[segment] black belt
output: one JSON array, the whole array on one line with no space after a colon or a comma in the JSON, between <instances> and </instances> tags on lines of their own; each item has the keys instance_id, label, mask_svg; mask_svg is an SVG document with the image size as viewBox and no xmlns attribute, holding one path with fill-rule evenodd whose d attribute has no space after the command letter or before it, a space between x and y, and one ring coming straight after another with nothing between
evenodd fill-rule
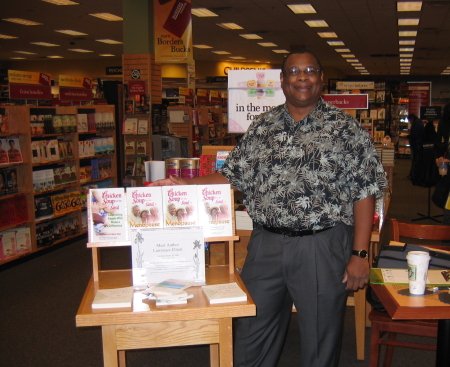
<instances>
[{"instance_id":1,"label":"black belt","mask_svg":"<svg viewBox=\"0 0 450 367\"><path fill-rule=\"evenodd\" d=\"M263 228L268 231L274 233L283 235L286 237L299 237L315 235L315 234L326 231L335 227L329 227L317 230L292 230L288 228L280 228L270 227L263 225Z\"/></svg>"}]
</instances>

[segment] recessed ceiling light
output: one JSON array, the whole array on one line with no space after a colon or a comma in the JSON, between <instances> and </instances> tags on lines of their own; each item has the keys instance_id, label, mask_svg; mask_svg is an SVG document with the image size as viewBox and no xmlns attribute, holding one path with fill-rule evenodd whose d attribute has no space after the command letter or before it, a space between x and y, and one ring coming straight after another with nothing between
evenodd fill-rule
<instances>
[{"instance_id":1,"label":"recessed ceiling light","mask_svg":"<svg viewBox=\"0 0 450 367\"><path fill-rule=\"evenodd\" d=\"M289 51L281 49L277 49L279 50L272 50L273 52L278 53L289 53Z\"/></svg>"},{"instance_id":2,"label":"recessed ceiling light","mask_svg":"<svg viewBox=\"0 0 450 367\"><path fill-rule=\"evenodd\" d=\"M415 40L399 40L399 45L415 45Z\"/></svg>"},{"instance_id":3,"label":"recessed ceiling light","mask_svg":"<svg viewBox=\"0 0 450 367\"><path fill-rule=\"evenodd\" d=\"M224 51L210 51L217 54L232 54L230 52Z\"/></svg>"},{"instance_id":4,"label":"recessed ceiling light","mask_svg":"<svg viewBox=\"0 0 450 367\"><path fill-rule=\"evenodd\" d=\"M217 14L205 8L193 8L195 9L191 9L191 13L196 16L199 17L214 17L218 16Z\"/></svg>"},{"instance_id":5,"label":"recessed ceiling light","mask_svg":"<svg viewBox=\"0 0 450 367\"><path fill-rule=\"evenodd\" d=\"M420 19L415 18L413 19L398 19L398 26L415 26L419 24Z\"/></svg>"},{"instance_id":6,"label":"recessed ceiling light","mask_svg":"<svg viewBox=\"0 0 450 367\"><path fill-rule=\"evenodd\" d=\"M244 29L244 28L234 23L217 23L215 24L225 29L235 30L236 29Z\"/></svg>"},{"instance_id":7,"label":"recessed ceiling light","mask_svg":"<svg viewBox=\"0 0 450 367\"><path fill-rule=\"evenodd\" d=\"M360 63L353 63L350 65L355 66L362 66L362 64Z\"/></svg>"},{"instance_id":8,"label":"recessed ceiling light","mask_svg":"<svg viewBox=\"0 0 450 367\"><path fill-rule=\"evenodd\" d=\"M403 58L405 59L400 59L400 62L412 62L412 58Z\"/></svg>"},{"instance_id":9,"label":"recessed ceiling light","mask_svg":"<svg viewBox=\"0 0 450 367\"><path fill-rule=\"evenodd\" d=\"M17 37L11 36L0 34L0 38L3 39L15 39L19 37Z\"/></svg>"},{"instance_id":10,"label":"recessed ceiling light","mask_svg":"<svg viewBox=\"0 0 450 367\"><path fill-rule=\"evenodd\" d=\"M230 59L247 59L245 57L237 56L234 56L230 57Z\"/></svg>"},{"instance_id":11,"label":"recessed ceiling light","mask_svg":"<svg viewBox=\"0 0 450 367\"><path fill-rule=\"evenodd\" d=\"M344 42L340 41L327 41L327 43L331 46L345 46Z\"/></svg>"},{"instance_id":12,"label":"recessed ceiling light","mask_svg":"<svg viewBox=\"0 0 450 367\"><path fill-rule=\"evenodd\" d=\"M51 47L55 47L60 46L60 45L44 42L30 42L30 44L38 45L40 46Z\"/></svg>"},{"instance_id":13,"label":"recessed ceiling light","mask_svg":"<svg viewBox=\"0 0 450 367\"><path fill-rule=\"evenodd\" d=\"M99 56L106 57L113 57L116 55L110 54L99 54Z\"/></svg>"},{"instance_id":14,"label":"recessed ceiling light","mask_svg":"<svg viewBox=\"0 0 450 367\"><path fill-rule=\"evenodd\" d=\"M56 58L54 59L59 58L64 58L61 56L53 55L55 56L47 56L47 58Z\"/></svg>"},{"instance_id":15,"label":"recessed ceiling light","mask_svg":"<svg viewBox=\"0 0 450 367\"><path fill-rule=\"evenodd\" d=\"M355 55L353 54L342 54L340 55L344 58L355 58Z\"/></svg>"},{"instance_id":16,"label":"recessed ceiling light","mask_svg":"<svg viewBox=\"0 0 450 367\"><path fill-rule=\"evenodd\" d=\"M55 32L57 32L74 36L83 36L88 35L88 34L72 30L55 30Z\"/></svg>"},{"instance_id":17,"label":"recessed ceiling light","mask_svg":"<svg viewBox=\"0 0 450 367\"><path fill-rule=\"evenodd\" d=\"M287 5L290 9L290 10L296 14L306 14L317 13L316 11L311 4L290 4L292 5Z\"/></svg>"},{"instance_id":18,"label":"recessed ceiling light","mask_svg":"<svg viewBox=\"0 0 450 367\"><path fill-rule=\"evenodd\" d=\"M214 48L211 46L201 44L197 45L194 45L192 46L200 49L205 49Z\"/></svg>"},{"instance_id":19,"label":"recessed ceiling light","mask_svg":"<svg viewBox=\"0 0 450 367\"><path fill-rule=\"evenodd\" d=\"M10 57L10 59L18 60L25 59L27 58L21 57Z\"/></svg>"},{"instance_id":20,"label":"recessed ceiling light","mask_svg":"<svg viewBox=\"0 0 450 367\"><path fill-rule=\"evenodd\" d=\"M318 35L322 38L338 38L337 34L334 32L317 32Z\"/></svg>"},{"instance_id":21,"label":"recessed ceiling light","mask_svg":"<svg viewBox=\"0 0 450 367\"><path fill-rule=\"evenodd\" d=\"M325 20L305 20L304 22L310 27L329 27Z\"/></svg>"},{"instance_id":22,"label":"recessed ceiling light","mask_svg":"<svg viewBox=\"0 0 450 367\"><path fill-rule=\"evenodd\" d=\"M69 0L41 0L43 1L57 5L78 5L79 3Z\"/></svg>"},{"instance_id":23,"label":"recessed ceiling light","mask_svg":"<svg viewBox=\"0 0 450 367\"><path fill-rule=\"evenodd\" d=\"M413 54L400 54L400 58L404 58L402 57L407 58L412 58L413 56Z\"/></svg>"},{"instance_id":24,"label":"recessed ceiling light","mask_svg":"<svg viewBox=\"0 0 450 367\"><path fill-rule=\"evenodd\" d=\"M441 75L450 75L450 72L442 72Z\"/></svg>"},{"instance_id":25,"label":"recessed ceiling light","mask_svg":"<svg viewBox=\"0 0 450 367\"><path fill-rule=\"evenodd\" d=\"M422 1L398 1L397 4L397 11L401 12L402 11L421 11L422 3Z\"/></svg>"},{"instance_id":26,"label":"recessed ceiling light","mask_svg":"<svg viewBox=\"0 0 450 367\"><path fill-rule=\"evenodd\" d=\"M398 34L399 32L399 37L416 37L417 35L417 31L399 31Z\"/></svg>"},{"instance_id":27,"label":"recessed ceiling light","mask_svg":"<svg viewBox=\"0 0 450 367\"><path fill-rule=\"evenodd\" d=\"M19 24L24 25L30 26L37 25L42 25L42 23L40 23L23 19L17 18L5 18L7 19L2 19L2 20Z\"/></svg>"},{"instance_id":28,"label":"recessed ceiling light","mask_svg":"<svg viewBox=\"0 0 450 367\"><path fill-rule=\"evenodd\" d=\"M338 48L334 50L337 52L351 52L350 49L346 48Z\"/></svg>"},{"instance_id":29,"label":"recessed ceiling light","mask_svg":"<svg viewBox=\"0 0 450 367\"><path fill-rule=\"evenodd\" d=\"M97 42L100 42L110 44L122 44L124 43L119 41L108 39L96 39Z\"/></svg>"},{"instance_id":30,"label":"recessed ceiling light","mask_svg":"<svg viewBox=\"0 0 450 367\"><path fill-rule=\"evenodd\" d=\"M410 68L411 64L412 63L400 63L400 66L409 66Z\"/></svg>"},{"instance_id":31,"label":"recessed ceiling light","mask_svg":"<svg viewBox=\"0 0 450 367\"><path fill-rule=\"evenodd\" d=\"M265 47L277 47L277 45L271 42L260 42L262 43L258 43L258 45Z\"/></svg>"},{"instance_id":32,"label":"recessed ceiling light","mask_svg":"<svg viewBox=\"0 0 450 367\"><path fill-rule=\"evenodd\" d=\"M359 74L364 75L370 75L370 73L368 72L362 72Z\"/></svg>"},{"instance_id":33,"label":"recessed ceiling light","mask_svg":"<svg viewBox=\"0 0 450 367\"><path fill-rule=\"evenodd\" d=\"M361 66L358 66L354 68L357 70L365 70L365 68Z\"/></svg>"},{"instance_id":34,"label":"recessed ceiling light","mask_svg":"<svg viewBox=\"0 0 450 367\"><path fill-rule=\"evenodd\" d=\"M38 54L36 53L24 51L12 51L16 53L27 54L32 55L34 54Z\"/></svg>"},{"instance_id":35,"label":"recessed ceiling light","mask_svg":"<svg viewBox=\"0 0 450 367\"><path fill-rule=\"evenodd\" d=\"M242 34L238 35L246 39L261 39L263 38L256 34Z\"/></svg>"},{"instance_id":36,"label":"recessed ceiling light","mask_svg":"<svg viewBox=\"0 0 450 367\"><path fill-rule=\"evenodd\" d=\"M93 51L82 49L67 49L70 51L84 53L94 52Z\"/></svg>"},{"instance_id":37,"label":"recessed ceiling light","mask_svg":"<svg viewBox=\"0 0 450 367\"><path fill-rule=\"evenodd\" d=\"M400 49L399 47L399 52L413 52L414 50L414 48L406 47L401 47Z\"/></svg>"},{"instance_id":38,"label":"recessed ceiling light","mask_svg":"<svg viewBox=\"0 0 450 367\"><path fill-rule=\"evenodd\" d=\"M88 15L100 18L101 19L109 21L123 21L123 18L109 13L92 13Z\"/></svg>"},{"instance_id":39,"label":"recessed ceiling light","mask_svg":"<svg viewBox=\"0 0 450 367\"><path fill-rule=\"evenodd\" d=\"M346 59L347 62L352 62L355 63L360 61L357 59Z\"/></svg>"}]
</instances>

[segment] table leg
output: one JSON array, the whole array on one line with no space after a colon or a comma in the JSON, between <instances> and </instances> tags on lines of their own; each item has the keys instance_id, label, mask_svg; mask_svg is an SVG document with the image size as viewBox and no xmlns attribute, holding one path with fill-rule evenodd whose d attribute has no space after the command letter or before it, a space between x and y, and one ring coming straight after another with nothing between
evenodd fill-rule
<instances>
[{"instance_id":1,"label":"table leg","mask_svg":"<svg viewBox=\"0 0 450 367\"><path fill-rule=\"evenodd\" d=\"M217 344L211 344L210 347L210 367L219 367L219 345Z\"/></svg>"},{"instance_id":2,"label":"table leg","mask_svg":"<svg viewBox=\"0 0 450 367\"><path fill-rule=\"evenodd\" d=\"M118 356L116 340L116 325L108 325L106 326L102 326L102 337L103 351L104 367L118 367Z\"/></svg>"},{"instance_id":3,"label":"table leg","mask_svg":"<svg viewBox=\"0 0 450 367\"><path fill-rule=\"evenodd\" d=\"M232 324L232 318L224 318L219 320L219 351L220 367L233 367L233 347Z\"/></svg>"},{"instance_id":4,"label":"table leg","mask_svg":"<svg viewBox=\"0 0 450 367\"><path fill-rule=\"evenodd\" d=\"M436 363L436 367L450 367L450 348L447 347L450 345L450 319L443 319L438 321L438 333L437 342Z\"/></svg>"},{"instance_id":5,"label":"table leg","mask_svg":"<svg viewBox=\"0 0 450 367\"><path fill-rule=\"evenodd\" d=\"M366 309L366 298L365 300L366 288L354 292L355 321L356 336L357 360L364 360L364 356L365 352L364 350L365 344L365 331Z\"/></svg>"}]
</instances>

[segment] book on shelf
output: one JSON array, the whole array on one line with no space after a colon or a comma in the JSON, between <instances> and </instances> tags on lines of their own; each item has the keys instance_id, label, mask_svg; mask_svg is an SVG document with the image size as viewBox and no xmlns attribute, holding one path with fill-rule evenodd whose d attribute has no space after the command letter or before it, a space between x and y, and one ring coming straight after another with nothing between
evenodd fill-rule
<instances>
[{"instance_id":1,"label":"book on shelf","mask_svg":"<svg viewBox=\"0 0 450 367\"><path fill-rule=\"evenodd\" d=\"M8 157L9 161L9 163L19 163L23 162L19 139L17 138L6 138L8 139L3 139L2 148L2 149L7 150ZM3 155L3 151L2 154L0 155Z\"/></svg>"},{"instance_id":2,"label":"book on shelf","mask_svg":"<svg viewBox=\"0 0 450 367\"><path fill-rule=\"evenodd\" d=\"M56 161L61 159L60 157L58 141L57 139L51 139L53 140L48 140L46 141L47 147L46 145L47 153L47 154L49 161Z\"/></svg>"},{"instance_id":3,"label":"book on shelf","mask_svg":"<svg viewBox=\"0 0 450 367\"><path fill-rule=\"evenodd\" d=\"M217 151L216 156L216 170L218 170L222 167L225 162L227 158L230 153L230 151Z\"/></svg>"},{"instance_id":4,"label":"book on shelf","mask_svg":"<svg viewBox=\"0 0 450 367\"><path fill-rule=\"evenodd\" d=\"M0 139L0 164L7 164L9 163L9 159L7 151L7 139Z\"/></svg>"},{"instance_id":5,"label":"book on shelf","mask_svg":"<svg viewBox=\"0 0 450 367\"><path fill-rule=\"evenodd\" d=\"M137 133L140 134L148 134L148 121L146 120L139 120L138 122L138 126Z\"/></svg>"},{"instance_id":6,"label":"book on shelf","mask_svg":"<svg viewBox=\"0 0 450 367\"><path fill-rule=\"evenodd\" d=\"M44 223L40 223L36 225L36 238L37 248L39 248L49 246L53 244L54 240L54 230L53 223L50 223L46 222Z\"/></svg>"},{"instance_id":7,"label":"book on shelf","mask_svg":"<svg viewBox=\"0 0 450 367\"><path fill-rule=\"evenodd\" d=\"M133 100L125 100L125 113L128 114L134 114L134 106L135 104Z\"/></svg>"},{"instance_id":8,"label":"book on shelf","mask_svg":"<svg viewBox=\"0 0 450 367\"><path fill-rule=\"evenodd\" d=\"M203 176L211 174L216 172L216 155L202 155L204 154L200 155L200 176Z\"/></svg>"},{"instance_id":9,"label":"book on shelf","mask_svg":"<svg viewBox=\"0 0 450 367\"><path fill-rule=\"evenodd\" d=\"M4 111L3 113L4 109L1 113L0 111L0 132L1 134L5 134L8 133L9 129L9 125L8 116Z\"/></svg>"},{"instance_id":10,"label":"book on shelf","mask_svg":"<svg viewBox=\"0 0 450 367\"><path fill-rule=\"evenodd\" d=\"M136 144L136 154L139 155L146 155L147 149L146 150L147 144L145 141L137 141Z\"/></svg>"},{"instance_id":11,"label":"book on shelf","mask_svg":"<svg viewBox=\"0 0 450 367\"><path fill-rule=\"evenodd\" d=\"M40 219L49 218L53 216L53 212L52 201L50 196L45 196L41 197L35 198L35 215L36 219Z\"/></svg>"},{"instance_id":12,"label":"book on shelf","mask_svg":"<svg viewBox=\"0 0 450 367\"><path fill-rule=\"evenodd\" d=\"M16 246L16 231L14 230L8 230L0 233L0 259L3 260L7 259L16 255L17 251Z\"/></svg>"},{"instance_id":13,"label":"book on shelf","mask_svg":"<svg viewBox=\"0 0 450 367\"><path fill-rule=\"evenodd\" d=\"M136 164L136 162L132 161L128 161L127 163L126 161L125 171L125 175L128 176L134 176Z\"/></svg>"},{"instance_id":14,"label":"book on shelf","mask_svg":"<svg viewBox=\"0 0 450 367\"><path fill-rule=\"evenodd\" d=\"M6 183L7 179L6 174L6 170L4 169L0 169L0 196L5 195L7 195L7 188Z\"/></svg>"},{"instance_id":15,"label":"book on shelf","mask_svg":"<svg viewBox=\"0 0 450 367\"><path fill-rule=\"evenodd\" d=\"M124 288L102 289L97 290L96 294L92 303L92 309L115 308L122 308L131 307L133 298L134 291L134 287L122 287Z\"/></svg>"},{"instance_id":16,"label":"book on shelf","mask_svg":"<svg viewBox=\"0 0 450 367\"><path fill-rule=\"evenodd\" d=\"M123 122L122 133L125 134L137 134L137 129L138 119L136 118L125 118Z\"/></svg>"},{"instance_id":17,"label":"book on shelf","mask_svg":"<svg viewBox=\"0 0 450 367\"><path fill-rule=\"evenodd\" d=\"M31 232L29 227L20 227L16 228L16 250L18 254L28 252L32 250L31 243Z\"/></svg>"},{"instance_id":18,"label":"book on shelf","mask_svg":"<svg viewBox=\"0 0 450 367\"><path fill-rule=\"evenodd\" d=\"M136 153L136 149L135 146L136 142L134 141L126 140L125 143L125 155L134 155Z\"/></svg>"},{"instance_id":19,"label":"book on shelf","mask_svg":"<svg viewBox=\"0 0 450 367\"><path fill-rule=\"evenodd\" d=\"M18 192L18 182L17 169L12 167L5 170L6 174L5 175L6 181L5 179L6 187L6 194L10 195Z\"/></svg>"},{"instance_id":20,"label":"book on shelf","mask_svg":"<svg viewBox=\"0 0 450 367\"><path fill-rule=\"evenodd\" d=\"M238 302L247 301L247 295L239 286L236 282L231 282L233 283L228 283L209 285L202 286L202 289L208 300L210 304L229 303L234 302Z\"/></svg>"},{"instance_id":21,"label":"book on shelf","mask_svg":"<svg viewBox=\"0 0 450 367\"><path fill-rule=\"evenodd\" d=\"M80 132L88 132L88 121L87 114L77 114L77 131Z\"/></svg>"}]
</instances>

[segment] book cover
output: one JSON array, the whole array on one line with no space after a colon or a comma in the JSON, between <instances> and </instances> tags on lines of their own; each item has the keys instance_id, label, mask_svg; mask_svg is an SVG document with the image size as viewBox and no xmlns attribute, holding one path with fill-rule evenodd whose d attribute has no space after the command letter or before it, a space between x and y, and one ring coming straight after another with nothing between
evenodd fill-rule
<instances>
[{"instance_id":1,"label":"book cover","mask_svg":"<svg viewBox=\"0 0 450 367\"><path fill-rule=\"evenodd\" d=\"M134 101L132 100L125 100L125 113L128 114L134 114Z\"/></svg>"},{"instance_id":2,"label":"book cover","mask_svg":"<svg viewBox=\"0 0 450 367\"><path fill-rule=\"evenodd\" d=\"M6 150L7 146L7 139L0 139L0 164L5 164L9 163L9 159L8 154Z\"/></svg>"},{"instance_id":3,"label":"book cover","mask_svg":"<svg viewBox=\"0 0 450 367\"><path fill-rule=\"evenodd\" d=\"M126 198L124 188L106 188L104 189L90 189L88 201L88 228L89 242L99 242L126 241L128 237Z\"/></svg>"},{"instance_id":4,"label":"book cover","mask_svg":"<svg viewBox=\"0 0 450 367\"><path fill-rule=\"evenodd\" d=\"M125 142L125 155L134 155L136 152L135 143L136 145L135 141L132 141L128 140L126 141Z\"/></svg>"},{"instance_id":5,"label":"book cover","mask_svg":"<svg viewBox=\"0 0 450 367\"><path fill-rule=\"evenodd\" d=\"M139 120L138 123L138 134L148 134L148 121L146 120Z\"/></svg>"},{"instance_id":6,"label":"book cover","mask_svg":"<svg viewBox=\"0 0 450 367\"><path fill-rule=\"evenodd\" d=\"M239 286L236 282L232 282L234 283L229 283L209 285L202 286L202 289L208 300L210 304L226 303L247 301L247 295Z\"/></svg>"},{"instance_id":7,"label":"book cover","mask_svg":"<svg viewBox=\"0 0 450 367\"><path fill-rule=\"evenodd\" d=\"M13 207L14 219L15 223L20 223L27 222L29 219L28 212L27 199L25 195L18 195L20 196L15 196L13 199Z\"/></svg>"},{"instance_id":8,"label":"book cover","mask_svg":"<svg viewBox=\"0 0 450 367\"><path fill-rule=\"evenodd\" d=\"M146 155L146 146L147 146L146 142L138 142L140 141L136 142L136 154L139 155Z\"/></svg>"},{"instance_id":9,"label":"book cover","mask_svg":"<svg viewBox=\"0 0 450 367\"><path fill-rule=\"evenodd\" d=\"M200 176L203 176L211 174L215 172L216 172L216 155L202 155L204 154L200 155Z\"/></svg>"},{"instance_id":10,"label":"book cover","mask_svg":"<svg viewBox=\"0 0 450 367\"><path fill-rule=\"evenodd\" d=\"M227 158L230 153L230 151L217 151L216 156L216 169L217 171L222 167L225 162Z\"/></svg>"},{"instance_id":11,"label":"book cover","mask_svg":"<svg viewBox=\"0 0 450 367\"><path fill-rule=\"evenodd\" d=\"M126 176L134 176L136 163L132 161L128 161L130 162L126 162L125 173Z\"/></svg>"},{"instance_id":12,"label":"book cover","mask_svg":"<svg viewBox=\"0 0 450 367\"><path fill-rule=\"evenodd\" d=\"M232 216L231 211L233 208L233 204L231 201L231 188L229 184L212 185L196 185L197 190L199 217L199 222L203 227L205 237L233 236Z\"/></svg>"},{"instance_id":13,"label":"book cover","mask_svg":"<svg viewBox=\"0 0 450 367\"><path fill-rule=\"evenodd\" d=\"M32 247L31 246L31 232L29 227L18 227L16 230L16 247L17 253L24 253L30 251L31 251Z\"/></svg>"},{"instance_id":14,"label":"book cover","mask_svg":"<svg viewBox=\"0 0 450 367\"><path fill-rule=\"evenodd\" d=\"M162 192L161 187L158 186L154 187L129 187L126 191L128 214L129 229L132 231L141 228L163 228Z\"/></svg>"},{"instance_id":15,"label":"book cover","mask_svg":"<svg viewBox=\"0 0 450 367\"><path fill-rule=\"evenodd\" d=\"M55 161L60 160L60 156L59 149L58 140L56 139L51 139L53 140L48 140L46 141L47 145L46 147L47 151L47 154L49 161Z\"/></svg>"},{"instance_id":16,"label":"book cover","mask_svg":"<svg viewBox=\"0 0 450 367\"><path fill-rule=\"evenodd\" d=\"M36 225L36 236L37 248L39 248L52 245L54 241L54 232L53 223L41 223Z\"/></svg>"},{"instance_id":17,"label":"book cover","mask_svg":"<svg viewBox=\"0 0 450 367\"><path fill-rule=\"evenodd\" d=\"M40 151L41 163L48 163L49 161L47 150L47 141L45 140L39 141L40 145L39 143Z\"/></svg>"},{"instance_id":18,"label":"book cover","mask_svg":"<svg viewBox=\"0 0 450 367\"><path fill-rule=\"evenodd\" d=\"M1 247L2 252L0 255L2 259L6 259L15 256L17 252L16 245L16 231L14 230L8 230L10 231L5 231L1 232L1 239L2 249Z\"/></svg>"},{"instance_id":19,"label":"book cover","mask_svg":"<svg viewBox=\"0 0 450 367\"><path fill-rule=\"evenodd\" d=\"M31 143L31 147L32 163L40 163L41 161L40 141L32 141Z\"/></svg>"},{"instance_id":20,"label":"book cover","mask_svg":"<svg viewBox=\"0 0 450 367\"><path fill-rule=\"evenodd\" d=\"M19 163L23 162L23 160L20 146L19 139L15 138L8 138L7 140L9 148L7 151L10 164L11 163Z\"/></svg>"},{"instance_id":21,"label":"book cover","mask_svg":"<svg viewBox=\"0 0 450 367\"><path fill-rule=\"evenodd\" d=\"M197 200L197 190L196 185L180 185L178 186L162 186L163 209L164 213L164 228L188 227L199 226Z\"/></svg>"},{"instance_id":22,"label":"book cover","mask_svg":"<svg viewBox=\"0 0 450 367\"><path fill-rule=\"evenodd\" d=\"M123 122L123 128L122 133L125 134L137 134L137 129L138 119L136 118L125 118Z\"/></svg>"},{"instance_id":23,"label":"book cover","mask_svg":"<svg viewBox=\"0 0 450 367\"><path fill-rule=\"evenodd\" d=\"M0 196L5 195L7 195L6 181L7 179L6 174L6 170L2 169L0 169Z\"/></svg>"},{"instance_id":24,"label":"book cover","mask_svg":"<svg viewBox=\"0 0 450 367\"><path fill-rule=\"evenodd\" d=\"M9 168L5 170L6 174L5 176L6 178L6 193L9 194L13 194L18 192L18 182L17 169L15 168Z\"/></svg>"},{"instance_id":25,"label":"book cover","mask_svg":"<svg viewBox=\"0 0 450 367\"><path fill-rule=\"evenodd\" d=\"M122 287L124 288L104 289L99 289L96 294L92 303L92 309L114 308L118 308L131 307L132 303L133 295L134 291L133 287Z\"/></svg>"}]
</instances>

